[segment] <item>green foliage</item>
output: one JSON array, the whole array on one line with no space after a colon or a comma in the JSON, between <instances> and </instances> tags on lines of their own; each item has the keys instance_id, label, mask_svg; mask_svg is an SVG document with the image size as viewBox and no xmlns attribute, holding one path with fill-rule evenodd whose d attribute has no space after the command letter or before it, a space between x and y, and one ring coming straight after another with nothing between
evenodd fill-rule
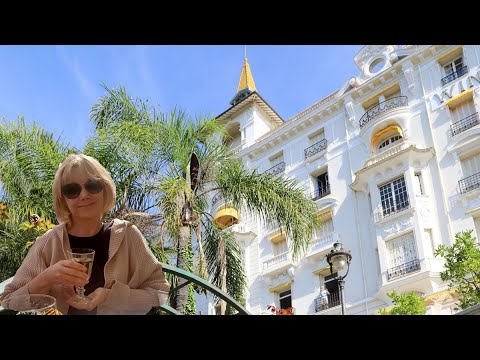
<instances>
[{"instance_id":1,"label":"green foliage","mask_svg":"<svg viewBox=\"0 0 480 360\"><path fill-rule=\"evenodd\" d=\"M441 272L441 280L449 282L449 289L455 289L460 296L460 309L466 309L480 302L480 249L475 237L472 237L473 230L456 233L454 245L450 246L440 245L435 252L435 256L442 256L445 260L445 270Z\"/></svg>"},{"instance_id":2,"label":"green foliage","mask_svg":"<svg viewBox=\"0 0 480 360\"><path fill-rule=\"evenodd\" d=\"M387 309L383 308L378 310L378 314L385 315L389 314L392 315L424 315L426 311L426 307L424 303L424 297L416 295L414 291L406 292L401 294L397 294L394 289L392 292L387 294L392 300L394 304L392 308Z\"/></svg>"},{"instance_id":3,"label":"green foliage","mask_svg":"<svg viewBox=\"0 0 480 360\"><path fill-rule=\"evenodd\" d=\"M40 218L36 224L26 223L22 223L21 220L14 211L10 211L11 217L7 220L0 224L0 282L12 277L20 266L29 249L36 239L38 237L44 234L47 230L53 226L48 219Z\"/></svg>"},{"instance_id":4,"label":"green foliage","mask_svg":"<svg viewBox=\"0 0 480 360\"><path fill-rule=\"evenodd\" d=\"M196 303L194 295L194 287L191 283L187 285L188 289L188 297L183 312L184 315L196 315ZM187 246L182 249L182 254L185 260L186 267L185 271L193 272L193 256L192 245L190 241Z\"/></svg>"}]
</instances>

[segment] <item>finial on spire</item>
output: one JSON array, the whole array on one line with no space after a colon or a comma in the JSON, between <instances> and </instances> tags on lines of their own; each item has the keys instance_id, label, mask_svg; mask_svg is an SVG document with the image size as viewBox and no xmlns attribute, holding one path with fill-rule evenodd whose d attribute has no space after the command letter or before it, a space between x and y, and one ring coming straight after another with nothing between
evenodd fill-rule
<instances>
[{"instance_id":1,"label":"finial on spire","mask_svg":"<svg viewBox=\"0 0 480 360\"><path fill-rule=\"evenodd\" d=\"M247 47L245 44L245 56L243 57L247 58Z\"/></svg>"}]
</instances>

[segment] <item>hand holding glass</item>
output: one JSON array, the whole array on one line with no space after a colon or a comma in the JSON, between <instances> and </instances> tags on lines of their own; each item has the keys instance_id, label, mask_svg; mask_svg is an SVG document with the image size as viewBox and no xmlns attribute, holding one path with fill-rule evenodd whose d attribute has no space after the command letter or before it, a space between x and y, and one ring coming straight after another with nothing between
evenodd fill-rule
<instances>
[{"instance_id":1,"label":"hand holding glass","mask_svg":"<svg viewBox=\"0 0 480 360\"><path fill-rule=\"evenodd\" d=\"M87 268L87 273L88 277L90 277L92 270L95 251L91 249L85 248L73 248L67 251L67 259L72 260L81 264ZM76 299L71 299L75 302L78 302L83 304L87 304L90 300L84 296L85 288L82 286L76 286Z\"/></svg>"}]
</instances>

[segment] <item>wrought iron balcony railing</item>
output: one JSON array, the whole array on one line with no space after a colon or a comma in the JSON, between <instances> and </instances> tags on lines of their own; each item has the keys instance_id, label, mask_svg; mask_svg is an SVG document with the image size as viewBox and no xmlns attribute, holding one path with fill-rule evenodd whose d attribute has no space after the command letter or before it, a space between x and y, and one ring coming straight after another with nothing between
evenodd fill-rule
<instances>
[{"instance_id":1,"label":"wrought iron balcony railing","mask_svg":"<svg viewBox=\"0 0 480 360\"><path fill-rule=\"evenodd\" d=\"M375 222L378 222L383 219L393 215L401 212L410 208L409 198L404 198L399 201L399 202L395 204L391 204L390 206L385 206L385 208L382 208L375 212Z\"/></svg>"},{"instance_id":2,"label":"wrought iron balcony railing","mask_svg":"<svg viewBox=\"0 0 480 360\"><path fill-rule=\"evenodd\" d=\"M327 141L326 139L322 139L322 140L309 147L305 149L304 148L305 159L314 155L326 149L327 145Z\"/></svg>"},{"instance_id":3,"label":"wrought iron balcony railing","mask_svg":"<svg viewBox=\"0 0 480 360\"><path fill-rule=\"evenodd\" d=\"M458 135L459 134L479 124L480 124L480 120L479 117L478 112L475 113L470 115L461 120L456 122L451 125L451 132L452 136Z\"/></svg>"},{"instance_id":4,"label":"wrought iron balcony railing","mask_svg":"<svg viewBox=\"0 0 480 360\"><path fill-rule=\"evenodd\" d=\"M417 271L421 269L419 259L415 259L415 260L405 263L401 265L390 268L387 270L387 274L388 280L391 280L400 277L402 277L412 272L413 272Z\"/></svg>"},{"instance_id":5,"label":"wrought iron balcony railing","mask_svg":"<svg viewBox=\"0 0 480 360\"><path fill-rule=\"evenodd\" d=\"M389 111L397 108L402 107L408 106L408 98L405 96L397 96L399 97L394 97L386 100L372 108L367 111L362 117L359 121L360 128L363 128L369 121L378 116Z\"/></svg>"},{"instance_id":6,"label":"wrought iron balcony railing","mask_svg":"<svg viewBox=\"0 0 480 360\"><path fill-rule=\"evenodd\" d=\"M441 82L442 86L443 86L456 79L462 76L468 72L468 68L466 65L456 70L458 71L453 72L441 79Z\"/></svg>"},{"instance_id":7,"label":"wrought iron balcony railing","mask_svg":"<svg viewBox=\"0 0 480 360\"><path fill-rule=\"evenodd\" d=\"M325 196L330 194L331 193L329 184L327 187L320 188L311 193L311 199L313 200L317 200L324 197Z\"/></svg>"},{"instance_id":8,"label":"wrought iron balcony railing","mask_svg":"<svg viewBox=\"0 0 480 360\"><path fill-rule=\"evenodd\" d=\"M223 200L223 197L221 193L217 193L213 198L212 201L212 205L214 205L221 200Z\"/></svg>"},{"instance_id":9,"label":"wrought iron balcony railing","mask_svg":"<svg viewBox=\"0 0 480 360\"><path fill-rule=\"evenodd\" d=\"M461 194L463 194L478 188L480 188L480 172L475 174L467 177L459 181L459 189Z\"/></svg>"},{"instance_id":10,"label":"wrought iron balcony railing","mask_svg":"<svg viewBox=\"0 0 480 360\"><path fill-rule=\"evenodd\" d=\"M333 292L328 295L327 298L318 297L314 299L315 308L315 312L319 312L327 309L330 308L341 305L339 292Z\"/></svg>"},{"instance_id":11,"label":"wrought iron balcony railing","mask_svg":"<svg viewBox=\"0 0 480 360\"><path fill-rule=\"evenodd\" d=\"M277 175L283 172L284 172L286 166L285 162L281 162L279 163L265 171L266 174L275 175Z\"/></svg>"}]
</instances>

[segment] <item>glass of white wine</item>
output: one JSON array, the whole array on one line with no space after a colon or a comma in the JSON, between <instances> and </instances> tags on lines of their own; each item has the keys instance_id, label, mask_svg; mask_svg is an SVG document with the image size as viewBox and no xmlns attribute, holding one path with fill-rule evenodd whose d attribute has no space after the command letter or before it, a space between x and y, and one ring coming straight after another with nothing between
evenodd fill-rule
<instances>
[{"instance_id":1,"label":"glass of white wine","mask_svg":"<svg viewBox=\"0 0 480 360\"><path fill-rule=\"evenodd\" d=\"M67 250L66 255L67 253L67 259L75 261L83 265L87 268L87 274L90 278L92 270L95 252L93 249L85 248L72 248L71 250ZM86 298L84 294L86 289L82 286L76 286L75 289L76 289L77 299L73 299L73 301L85 304L89 302L88 298Z\"/></svg>"},{"instance_id":2,"label":"glass of white wine","mask_svg":"<svg viewBox=\"0 0 480 360\"><path fill-rule=\"evenodd\" d=\"M42 294L27 294L23 295L13 296L3 301L2 305L7 309L12 310L17 312L17 315L45 315L60 314L56 309L56 300L53 296Z\"/></svg>"}]
</instances>

